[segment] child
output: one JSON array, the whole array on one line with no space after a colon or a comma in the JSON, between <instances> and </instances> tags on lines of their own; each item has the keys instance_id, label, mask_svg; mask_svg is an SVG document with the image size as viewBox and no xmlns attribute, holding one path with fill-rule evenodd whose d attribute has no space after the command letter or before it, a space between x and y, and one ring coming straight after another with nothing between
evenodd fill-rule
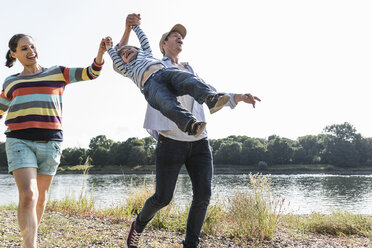
<instances>
[{"instance_id":1,"label":"child","mask_svg":"<svg viewBox=\"0 0 372 248\"><path fill-rule=\"evenodd\" d=\"M112 47L112 41L110 37L105 38L106 48L113 61L115 71L133 80L135 84L139 87L149 104L175 123L181 130L197 137L202 133L206 126L206 122L198 122L192 114L181 106L176 97L187 94L192 96L199 104L206 103L209 109L211 114L216 112L222 108L230 99L229 95L215 92L200 79L191 73L174 68L167 68L161 60L154 58L147 37L141 29L139 25L132 27L140 42L141 48L130 46L119 47L117 53Z\"/></svg>"}]
</instances>

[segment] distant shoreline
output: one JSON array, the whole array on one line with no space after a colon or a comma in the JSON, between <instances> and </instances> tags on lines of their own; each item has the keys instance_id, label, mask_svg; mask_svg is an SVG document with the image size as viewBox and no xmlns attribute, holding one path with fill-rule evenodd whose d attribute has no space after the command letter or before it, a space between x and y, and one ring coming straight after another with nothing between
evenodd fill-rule
<instances>
[{"instance_id":1,"label":"distant shoreline","mask_svg":"<svg viewBox=\"0 0 372 248\"><path fill-rule=\"evenodd\" d=\"M308 174L313 175L317 174L332 175L372 175L372 169L368 170L329 170L331 171L323 170L267 170L263 171L255 170L224 170L222 171L217 169L214 172L215 175L227 174L231 175L235 175L254 174L259 173L265 175L304 175ZM87 174L155 174L155 170L97 170L89 169ZM75 174L84 174L84 170L66 170L62 171L58 171L56 175ZM187 174L187 170L181 170L179 174ZM6 171L0 171L0 174L10 174Z\"/></svg>"},{"instance_id":2,"label":"distant shoreline","mask_svg":"<svg viewBox=\"0 0 372 248\"><path fill-rule=\"evenodd\" d=\"M372 174L372 170L368 171L304 171L289 171L291 170L283 171L254 171L250 170L244 171L237 171L233 170L231 171L215 171L214 174L217 175L226 174L233 175L248 174L252 173L253 174L260 173L264 175L294 175L299 174L303 175L306 174L315 174L338 175L367 175ZM89 170L88 174L155 174L155 171L105 171L93 170ZM56 174L83 174L83 171L61 171ZM180 174L187 174L187 171L181 171Z\"/></svg>"}]
</instances>

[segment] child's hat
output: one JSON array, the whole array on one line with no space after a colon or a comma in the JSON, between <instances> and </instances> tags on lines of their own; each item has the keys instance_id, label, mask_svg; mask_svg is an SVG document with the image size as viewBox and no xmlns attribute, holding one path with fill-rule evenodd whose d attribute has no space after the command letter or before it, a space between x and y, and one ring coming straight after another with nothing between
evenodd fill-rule
<instances>
[{"instance_id":1,"label":"child's hat","mask_svg":"<svg viewBox=\"0 0 372 248\"><path fill-rule=\"evenodd\" d=\"M162 42L166 39L171 32L178 32L182 37L184 39L187 33L187 32L186 28L183 25L179 24L175 24L170 31L163 34L161 38L159 44L160 50L164 55L164 50L162 46Z\"/></svg>"}]
</instances>

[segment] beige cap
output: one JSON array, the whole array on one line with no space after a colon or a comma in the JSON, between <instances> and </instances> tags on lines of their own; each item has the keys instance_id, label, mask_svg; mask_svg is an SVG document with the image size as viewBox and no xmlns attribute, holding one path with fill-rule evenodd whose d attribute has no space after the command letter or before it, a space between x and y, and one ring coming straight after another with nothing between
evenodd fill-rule
<instances>
[{"instance_id":1,"label":"beige cap","mask_svg":"<svg viewBox=\"0 0 372 248\"><path fill-rule=\"evenodd\" d=\"M185 27L184 26L180 24L175 24L170 31L163 34L161 38L159 44L160 50L164 55L164 49L163 51L162 43L168 36L171 32L177 32L182 35L183 40L185 37L187 32Z\"/></svg>"}]
</instances>

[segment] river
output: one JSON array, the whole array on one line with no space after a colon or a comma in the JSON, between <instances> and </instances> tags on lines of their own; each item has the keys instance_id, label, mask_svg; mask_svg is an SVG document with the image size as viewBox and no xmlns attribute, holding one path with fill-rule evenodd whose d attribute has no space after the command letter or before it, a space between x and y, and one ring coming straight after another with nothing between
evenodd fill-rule
<instances>
[{"instance_id":1,"label":"river","mask_svg":"<svg viewBox=\"0 0 372 248\"><path fill-rule=\"evenodd\" d=\"M325 213L329 213L333 210L338 208L349 211L353 213L372 215L372 175L325 175L321 174L313 175L267 175L271 182L271 189L272 195L278 199L284 198L285 202L283 212L298 214L308 214L314 212ZM152 184L154 177L153 175L114 175L110 174L104 175L91 175L61 174L56 176L51 187L50 199L62 199L68 194L73 194L76 198L80 193L85 184L88 195L92 195L95 200L97 207L106 207L121 204L126 198L136 187L145 183ZM215 175L213 181L213 191L212 204L218 200L225 200L235 192L240 191L250 191L249 178L245 175ZM10 175L1 174L0 177L0 205L6 205L10 203L17 203L18 199L18 192L13 177ZM190 181L187 175L181 174L178 181L175 197L175 203L180 206L185 206L190 203L191 195L191 186Z\"/></svg>"}]
</instances>

